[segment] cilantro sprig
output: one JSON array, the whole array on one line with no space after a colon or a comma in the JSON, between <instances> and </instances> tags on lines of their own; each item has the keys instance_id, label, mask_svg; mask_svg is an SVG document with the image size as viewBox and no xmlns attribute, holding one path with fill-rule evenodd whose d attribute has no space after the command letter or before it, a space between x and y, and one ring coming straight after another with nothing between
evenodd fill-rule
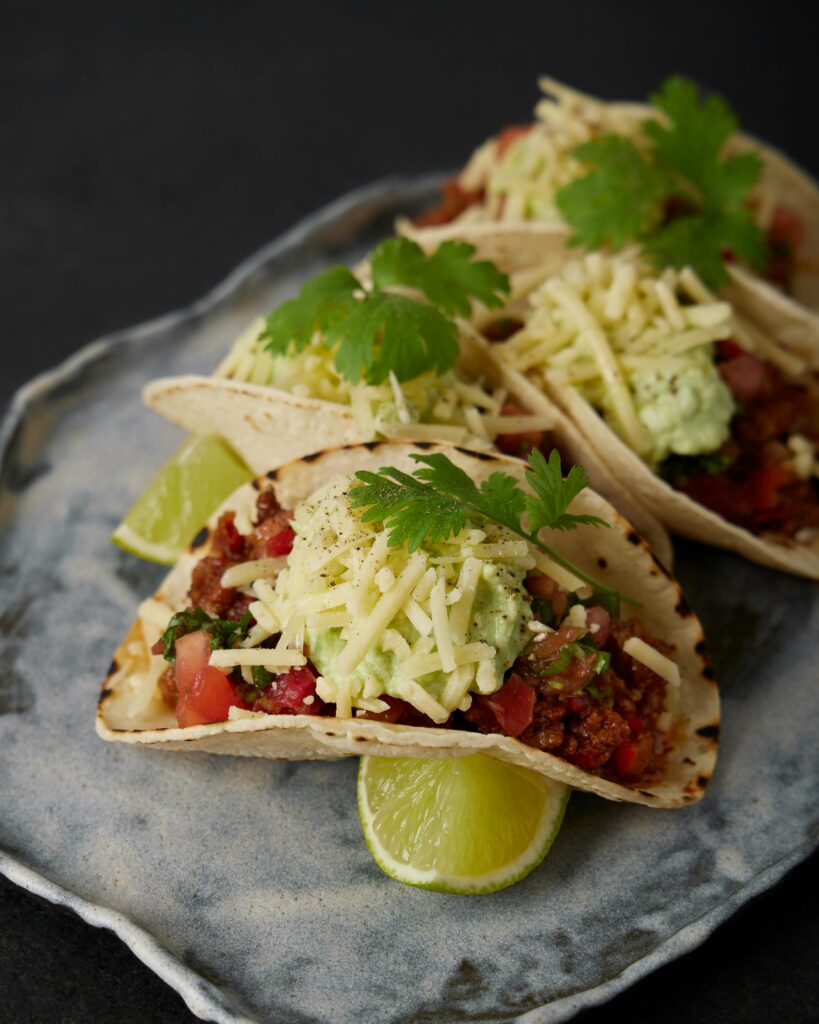
<instances>
[{"instance_id":1,"label":"cilantro sprig","mask_svg":"<svg viewBox=\"0 0 819 1024\"><path fill-rule=\"evenodd\" d=\"M268 317L261 337L274 356L303 351L318 331L326 348L335 349L335 365L340 374L350 382L382 383L392 370L399 382L409 380L431 370L441 375L452 366L458 354L458 338L453 316L469 316L473 298L494 309L501 306L510 289L508 277L489 261L473 261L475 247L463 242L445 241L430 257L414 242L401 236L384 241L370 256L372 283L368 289L346 266L335 266L306 283L297 297L284 303ZM395 290L408 289L422 294L424 302Z\"/></svg>"},{"instance_id":2,"label":"cilantro sprig","mask_svg":"<svg viewBox=\"0 0 819 1024\"><path fill-rule=\"evenodd\" d=\"M594 589L603 605L616 615L622 595L585 572L537 536L543 527L560 530L572 530L581 525L610 526L606 521L594 515L574 514L567 511L572 501L589 483L583 467L573 466L564 479L559 453L552 451L548 460L535 449L528 457L527 480L535 494L524 493L514 476L498 470L477 486L467 474L442 453L411 455L421 466L410 475L394 467L382 467L377 473L357 471L358 483L348 492L352 506L363 510L362 521L381 521L389 531L389 546L405 546L412 552L425 542L443 542L462 531L470 515L476 515L504 526L536 547ZM524 514L528 520L528 529L523 526Z\"/></svg>"},{"instance_id":3,"label":"cilantro sprig","mask_svg":"<svg viewBox=\"0 0 819 1024\"><path fill-rule=\"evenodd\" d=\"M574 231L569 243L595 249L607 244L617 251L630 241L638 241L655 266L692 266L707 285L717 287L726 281L725 255L728 251L758 270L764 269L768 254L764 231L754 220L746 202L762 171L762 159L756 150L722 157L723 146L737 128L737 118L723 97L711 95L701 103L697 84L688 79L674 75L651 98L651 104L665 115L665 123L650 119L643 122L644 143L638 147L632 140L609 133L575 148L574 155L592 169L557 192L557 209Z\"/></svg>"},{"instance_id":4,"label":"cilantro sprig","mask_svg":"<svg viewBox=\"0 0 819 1024\"><path fill-rule=\"evenodd\" d=\"M167 627L160 638L164 659L172 664L176 663L175 643L181 637L202 629L209 635L212 650L230 648L246 637L252 618L250 612L246 612L244 616L238 621L214 618L199 606L176 613L172 616Z\"/></svg>"}]
</instances>

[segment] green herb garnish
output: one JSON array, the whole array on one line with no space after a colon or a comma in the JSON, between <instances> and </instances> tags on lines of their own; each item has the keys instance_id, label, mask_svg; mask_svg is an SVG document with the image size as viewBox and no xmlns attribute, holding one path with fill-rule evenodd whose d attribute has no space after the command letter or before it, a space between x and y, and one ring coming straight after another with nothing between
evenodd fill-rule
<instances>
[{"instance_id":1,"label":"green herb garnish","mask_svg":"<svg viewBox=\"0 0 819 1024\"><path fill-rule=\"evenodd\" d=\"M392 371L399 381L408 381L430 370L442 374L451 368L458 354L457 328L452 316L469 316L472 298L489 307L500 307L510 290L509 279L489 261L472 261L476 248L464 242L446 241L429 257L411 240L401 237L385 240L370 256L372 284L368 289L346 266L334 266L304 285L298 297L284 303L268 317L261 337L274 355L285 355L293 347L297 353L304 350L318 331L326 348L335 348L335 367L352 384L364 379L371 384L383 383ZM395 290L404 288L423 294L425 302Z\"/></svg>"},{"instance_id":2,"label":"green herb garnish","mask_svg":"<svg viewBox=\"0 0 819 1024\"><path fill-rule=\"evenodd\" d=\"M724 258L727 251L759 270L765 267L767 256L766 236L745 204L762 171L762 159L756 151L720 156L725 143L737 127L737 118L723 97L712 95L701 103L697 84L679 75L668 79L650 102L667 117L667 124L654 120L643 121L644 145L640 148L630 140L610 133L576 148L574 155L593 169L557 192L556 206L574 232L569 243L596 249L608 243L615 251L636 240L656 266L692 266L705 283L715 288L727 280ZM670 203L678 208L677 216L667 217Z\"/></svg>"},{"instance_id":3,"label":"green herb garnish","mask_svg":"<svg viewBox=\"0 0 819 1024\"><path fill-rule=\"evenodd\" d=\"M251 673L254 686L259 690L264 690L269 686L274 678L274 674L264 667L264 666L251 666Z\"/></svg>"},{"instance_id":4,"label":"green herb garnish","mask_svg":"<svg viewBox=\"0 0 819 1024\"><path fill-rule=\"evenodd\" d=\"M172 664L176 663L175 643L180 638L198 630L203 630L209 634L212 650L230 648L246 637L252 620L251 612L246 612L240 621L224 620L212 617L200 606L173 614L161 638L164 659Z\"/></svg>"},{"instance_id":5,"label":"green herb garnish","mask_svg":"<svg viewBox=\"0 0 819 1024\"><path fill-rule=\"evenodd\" d=\"M349 492L352 507L365 509L362 521L381 521L389 531L389 546L405 546L412 552L424 542L443 542L463 530L471 513L495 522L522 537L594 589L604 607L616 615L621 595L586 573L539 538L537 533L544 527L561 530L574 529L581 525L609 526L597 516L567 513L571 501L589 484L583 467L573 466L564 479L559 454L553 450L548 461L535 449L528 457L527 481L535 493L531 495L521 490L515 477L497 470L478 487L465 472L440 453L428 455L413 454L410 458L423 465L410 476L394 467L383 467L376 473L361 470L355 474L359 482ZM528 519L528 530L521 525L524 514Z\"/></svg>"}]
</instances>

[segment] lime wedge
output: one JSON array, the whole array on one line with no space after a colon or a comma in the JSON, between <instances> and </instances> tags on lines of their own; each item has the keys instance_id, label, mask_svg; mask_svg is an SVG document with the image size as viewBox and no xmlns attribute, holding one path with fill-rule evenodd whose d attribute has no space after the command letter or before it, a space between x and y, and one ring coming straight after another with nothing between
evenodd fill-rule
<instances>
[{"instance_id":1,"label":"lime wedge","mask_svg":"<svg viewBox=\"0 0 819 1024\"><path fill-rule=\"evenodd\" d=\"M113 542L130 553L144 559L162 564L173 564L211 514L230 493L253 476L251 471L219 437L208 435L191 435L153 479L112 535Z\"/></svg>"},{"instance_id":2,"label":"lime wedge","mask_svg":"<svg viewBox=\"0 0 819 1024\"><path fill-rule=\"evenodd\" d=\"M412 886L459 894L495 892L522 879L544 859L560 827L569 795L569 787L551 781L534 772L479 755L447 759L362 757L358 777L358 807L365 839L376 864L391 878Z\"/></svg>"}]
</instances>

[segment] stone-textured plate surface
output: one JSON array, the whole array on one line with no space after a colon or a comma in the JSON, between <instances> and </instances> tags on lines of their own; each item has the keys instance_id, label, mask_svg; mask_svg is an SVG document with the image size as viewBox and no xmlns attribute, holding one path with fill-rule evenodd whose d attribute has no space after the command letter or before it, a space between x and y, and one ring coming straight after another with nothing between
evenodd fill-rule
<instances>
[{"instance_id":1,"label":"stone-textured plate surface","mask_svg":"<svg viewBox=\"0 0 819 1024\"><path fill-rule=\"evenodd\" d=\"M194 1013L220 1021L559 1021L608 996L701 941L740 904L773 882L818 843L819 718L816 714L816 587L693 545L678 546L679 571L710 638L724 697L724 731L717 773L703 804L667 813L573 796L561 835L545 864L524 882L502 893L480 898L449 897L402 887L378 873L361 839L355 805L355 763L283 763L158 752L103 744L92 731L98 684L139 600L154 588L163 570L138 563L108 543L112 528L180 438L173 428L141 409L141 385L164 373L204 371L214 364L245 321L292 293L301 280L339 258L352 261L389 230L391 215L430 194L430 181L382 183L339 202L253 258L212 295L189 310L99 342L18 394L3 434L0 553L0 868L15 881L115 931L186 999Z\"/></svg>"}]
</instances>

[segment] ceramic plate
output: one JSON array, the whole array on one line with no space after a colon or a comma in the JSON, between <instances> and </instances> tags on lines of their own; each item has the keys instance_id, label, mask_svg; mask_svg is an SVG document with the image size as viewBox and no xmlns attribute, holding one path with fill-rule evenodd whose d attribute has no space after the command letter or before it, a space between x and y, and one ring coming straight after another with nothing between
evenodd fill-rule
<instances>
[{"instance_id":1,"label":"ceramic plate","mask_svg":"<svg viewBox=\"0 0 819 1024\"><path fill-rule=\"evenodd\" d=\"M672 812L618 805L580 794L572 798L561 835L543 866L518 886L484 898L451 897L402 887L378 872L362 840L355 808L355 762L287 763L171 753L104 744L93 733L96 698L113 650L164 571L138 562L109 544L109 534L181 437L139 404L143 383L162 374L209 371L247 321L292 294L300 282L339 259L352 262L388 232L394 215L432 198L434 181L427 179L378 183L327 208L245 263L209 297L180 313L99 341L18 393L2 433L0 645L0 866L12 880L113 930L202 1017L225 1022L495 1021L558 1022L612 994L699 943L740 904L771 884L818 843L819 716L804 713L814 705L819 611L815 586L694 545L677 546L679 572L710 638L724 699L724 731L717 773L702 804Z\"/></svg>"}]
</instances>

